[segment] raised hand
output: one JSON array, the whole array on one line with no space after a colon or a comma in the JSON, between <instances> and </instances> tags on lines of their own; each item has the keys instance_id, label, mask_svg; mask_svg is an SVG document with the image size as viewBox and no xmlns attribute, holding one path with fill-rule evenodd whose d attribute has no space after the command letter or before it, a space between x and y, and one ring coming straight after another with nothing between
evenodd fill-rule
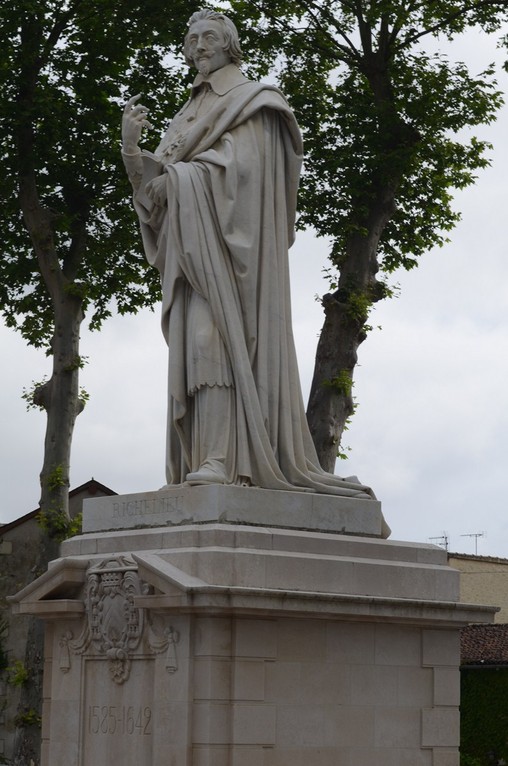
<instances>
[{"instance_id":1,"label":"raised hand","mask_svg":"<svg viewBox=\"0 0 508 766\"><path fill-rule=\"evenodd\" d=\"M148 109L141 104L135 103L141 98L141 94L137 94L129 99L125 105L123 112L122 123L122 149L125 154L134 154L138 149L138 145L142 132L143 128L153 128L152 124L147 120Z\"/></svg>"}]
</instances>

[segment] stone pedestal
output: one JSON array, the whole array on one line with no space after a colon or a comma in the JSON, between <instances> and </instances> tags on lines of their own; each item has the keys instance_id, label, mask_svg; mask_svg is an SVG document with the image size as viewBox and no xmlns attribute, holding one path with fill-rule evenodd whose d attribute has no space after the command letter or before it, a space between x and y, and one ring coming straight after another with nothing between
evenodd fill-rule
<instances>
[{"instance_id":1,"label":"stone pedestal","mask_svg":"<svg viewBox=\"0 0 508 766\"><path fill-rule=\"evenodd\" d=\"M226 487L199 487L138 496L102 498L86 503L83 535L65 542L61 557L34 583L12 599L19 613L35 613L47 621L43 766L107 766L117 762L129 766L417 766L457 766L459 726L459 628L466 623L491 621L494 608L459 604L458 572L448 567L446 551L434 546L380 540L381 509L375 501L355 501L299 494L283 515L282 493ZM173 506L163 498L181 497Z\"/></svg>"}]
</instances>

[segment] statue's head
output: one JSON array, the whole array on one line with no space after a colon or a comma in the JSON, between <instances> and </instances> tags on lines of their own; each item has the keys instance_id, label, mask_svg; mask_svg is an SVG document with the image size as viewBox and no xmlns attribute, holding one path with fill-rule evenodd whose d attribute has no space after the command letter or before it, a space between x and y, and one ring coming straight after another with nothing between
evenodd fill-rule
<instances>
[{"instance_id":1,"label":"statue's head","mask_svg":"<svg viewBox=\"0 0 508 766\"><path fill-rule=\"evenodd\" d=\"M195 65L201 72L201 68L196 63L195 51L193 47L196 43L196 32L205 30L207 23L210 28L220 32L222 39L219 44L223 52L224 61L219 65L223 66L226 63L232 63L238 66L242 59L242 54L240 46L238 32L233 22L226 15L207 9L201 9L193 14L190 18L188 24L189 29L184 42L184 54L186 62L190 66Z\"/></svg>"}]
</instances>

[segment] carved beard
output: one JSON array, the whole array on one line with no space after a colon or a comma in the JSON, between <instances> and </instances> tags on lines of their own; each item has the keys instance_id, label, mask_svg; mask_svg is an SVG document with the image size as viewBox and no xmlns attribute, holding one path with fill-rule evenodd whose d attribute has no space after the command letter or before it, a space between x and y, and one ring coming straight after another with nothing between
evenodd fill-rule
<instances>
[{"instance_id":1,"label":"carved beard","mask_svg":"<svg viewBox=\"0 0 508 766\"><path fill-rule=\"evenodd\" d=\"M210 60L206 55L199 60L199 63L198 70L200 74L206 77L210 74Z\"/></svg>"}]
</instances>

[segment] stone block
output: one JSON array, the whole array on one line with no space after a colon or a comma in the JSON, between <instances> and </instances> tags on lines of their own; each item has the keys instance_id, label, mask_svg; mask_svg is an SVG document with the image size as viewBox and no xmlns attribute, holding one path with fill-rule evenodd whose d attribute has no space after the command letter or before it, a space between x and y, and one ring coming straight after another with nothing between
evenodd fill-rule
<instances>
[{"instance_id":1,"label":"stone block","mask_svg":"<svg viewBox=\"0 0 508 766\"><path fill-rule=\"evenodd\" d=\"M53 738L51 741L51 754L50 758L47 762L48 764L72 764L72 766L79 764L83 766L91 766L91 762L87 758L86 753L82 753L76 741L58 740ZM48 752L44 747L44 754L47 758Z\"/></svg>"},{"instance_id":2,"label":"stone block","mask_svg":"<svg viewBox=\"0 0 508 766\"><path fill-rule=\"evenodd\" d=\"M435 766L432 757L432 751L401 748L387 749L378 748L374 749L360 748L354 750L353 759L350 766Z\"/></svg>"},{"instance_id":3,"label":"stone block","mask_svg":"<svg viewBox=\"0 0 508 766\"><path fill-rule=\"evenodd\" d=\"M375 653L375 660L376 664L385 665L402 666L406 665L419 667L421 663L421 633L419 629L397 625L385 625L381 624L376 626Z\"/></svg>"},{"instance_id":4,"label":"stone block","mask_svg":"<svg viewBox=\"0 0 508 766\"><path fill-rule=\"evenodd\" d=\"M326 636L326 655L328 660L347 665L363 664L370 664L374 662L375 650L375 625L367 622L352 623L348 622L328 622Z\"/></svg>"},{"instance_id":5,"label":"stone block","mask_svg":"<svg viewBox=\"0 0 508 766\"><path fill-rule=\"evenodd\" d=\"M403 749L419 750L421 742L421 716L420 709L379 707L375 712L375 745L380 748Z\"/></svg>"},{"instance_id":6,"label":"stone block","mask_svg":"<svg viewBox=\"0 0 508 766\"><path fill-rule=\"evenodd\" d=\"M230 751L229 747L212 746L210 747L201 747L197 746L192 748L192 761L191 766L224 766L229 763L229 759Z\"/></svg>"},{"instance_id":7,"label":"stone block","mask_svg":"<svg viewBox=\"0 0 508 766\"><path fill-rule=\"evenodd\" d=\"M189 736L190 711L193 706L189 703L167 701L169 702L160 702L156 707L156 714L154 717L154 725L153 730L157 740L159 749L165 752L169 744L175 749L187 747Z\"/></svg>"},{"instance_id":8,"label":"stone block","mask_svg":"<svg viewBox=\"0 0 508 766\"><path fill-rule=\"evenodd\" d=\"M53 662L50 660L45 660L43 679L42 694L43 698L47 699L51 697L51 695L55 696L55 691L53 679L53 674L52 670ZM4 694L7 692L3 692L0 688L0 694Z\"/></svg>"},{"instance_id":9,"label":"stone block","mask_svg":"<svg viewBox=\"0 0 508 766\"><path fill-rule=\"evenodd\" d=\"M154 697L158 700L164 700L168 698L168 694L173 703L187 703L193 699L191 686L189 680L191 676L192 662L185 658L178 657L178 667L176 671L169 673L165 665L165 657L157 657L159 661L156 665L155 675L153 688L154 692Z\"/></svg>"},{"instance_id":10,"label":"stone block","mask_svg":"<svg viewBox=\"0 0 508 766\"><path fill-rule=\"evenodd\" d=\"M238 660L234 663L233 670L233 699L238 701L242 700L247 701L262 701L265 697L265 660Z\"/></svg>"},{"instance_id":11,"label":"stone block","mask_svg":"<svg viewBox=\"0 0 508 766\"><path fill-rule=\"evenodd\" d=\"M452 749L442 749L434 749L433 754L433 766L459 766L460 760L459 752L456 748Z\"/></svg>"},{"instance_id":12,"label":"stone block","mask_svg":"<svg viewBox=\"0 0 508 766\"><path fill-rule=\"evenodd\" d=\"M356 766L358 762L354 758L348 749L340 749L324 747L312 748L287 748L265 749L265 755L264 766ZM365 761L361 761L362 766L369 764L375 762ZM240 762L238 766L244 766Z\"/></svg>"},{"instance_id":13,"label":"stone block","mask_svg":"<svg viewBox=\"0 0 508 766\"><path fill-rule=\"evenodd\" d=\"M357 665L351 668L351 704L364 706L369 705L377 706L386 705L393 708L397 703L397 674L392 667L376 667L371 665L365 666Z\"/></svg>"},{"instance_id":14,"label":"stone block","mask_svg":"<svg viewBox=\"0 0 508 766\"><path fill-rule=\"evenodd\" d=\"M326 659L327 638L326 633L326 623L316 620L295 620L287 619L279 621L277 636L277 657L279 661L292 661L311 662L322 661Z\"/></svg>"},{"instance_id":15,"label":"stone block","mask_svg":"<svg viewBox=\"0 0 508 766\"><path fill-rule=\"evenodd\" d=\"M231 710L230 705L226 702L222 703L216 702L197 702L193 705L192 726L192 740L194 744L227 745L231 742Z\"/></svg>"},{"instance_id":16,"label":"stone block","mask_svg":"<svg viewBox=\"0 0 508 766\"><path fill-rule=\"evenodd\" d=\"M45 728L45 732L48 731L48 735L52 741L59 742L71 742L75 737L75 732L80 730L80 705L78 701L70 701L68 700L58 701L52 700L50 708L51 716L48 729ZM87 708L85 706L85 730L89 728L89 717Z\"/></svg>"},{"instance_id":17,"label":"stone block","mask_svg":"<svg viewBox=\"0 0 508 766\"><path fill-rule=\"evenodd\" d=\"M442 707L422 710L422 747L458 747L459 743L459 733L460 721L458 709Z\"/></svg>"},{"instance_id":18,"label":"stone block","mask_svg":"<svg viewBox=\"0 0 508 766\"><path fill-rule=\"evenodd\" d=\"M267 558L265 553L257 553L244 551L236 556L234 563L234 582L239 587L246 587L263 588L267 587L267 576L266 572L267 566Z\"/></svg>"},{"instance_id":19,"label":"stone block","mask_svg":"<svg viewBox=\"0 0 508 766\"><path fill-rule=\"evenodd\" d=\"M439 706L453 706L458 707L460 703L460 672L458 668L448 669L450 668L434 668L433 674L434 676L434 705Z\"/></svg>"},{"instance_id":20,"label":"stone block","mask_svg":"<svg viewBox=\"0 0 508 766\"><path fill-rule=\"evenodd\" d=\"M301 691L301 663L297 662L292 662L278 661L276 662L267 662L265 668L265 699L270 702L291 702L298 698Z\"/></svg>"},{"instance_id":21,"label":"stone block","mask_svg":"<svg viewBox=\"0 0 508 766\"><path fill-rule=\"evenodd\" d=\"M294 748L315 748L332 744L329 738L334 736L334 725L333 710L328 707L308 704L286 704L277 706L277 719L276 742L277 749Z\"/></svg>"},{"instance_id":22,"label":"stone block","mask_svg":"<svg viewBox=\"0 0 508 766\"><path fill-rule=\"evenodd\" d=\"M373 747L375 742L375 711L373 707L348 707L336 706L331 712L330 720L326 731L325 745L334 746L340 750L347 748L356 749L360 743L364 747Z\"/></svg>"},{"instance_id":23,"label":"stone block","mask_svg":"<svg viewBox=\"0 0 508 766\"><path fill-rule=\"evenodd\" d=\"M234 641L235 655L239 657L264 658L269 659L275 658L277 653L277 622L273 620L253 619L240 619L236 621L236 629Z\"/></svg>"},{"instance_id":24,"label":"stone block","mask_svg":"<svg viewBox=\"0 0 508 766\"><path fill-rule=\"evenodd\" d=\"M98 551L98 536L94 534L89 535L83 535L67 540L62 543L63 551L67 556L82 555L95 555Z\"/></svg>"},{"instance_id":25,"label":"stone block","mask_svg":"<svg viewBox=\"0 0 508 766\"><path fill-rule=\"evenodd\" d=\"M42 743L41 744L41 763L45 763L48 764L50 763L49 758L49 744L48 740L43 739Z\"/></svg>"},{"instance_id":26,"label":"stone block","mask_svg":"<svg viewBox=\"0 0 508 766\"><path fill-rule=\"evenodd\" d=\"M230 657L232 649L231 636L231 621L229 618L213 617L200 617L195 621L194 636L194 652L196 656L225 656Z\"/></svg>"},{"instance_id":27,"label":"stone block","mask_svg":"<svg viewBox=\"0 0 508 766\"><path fill-rule=\"evenodd\" d=\"M434 699L433 682L433 670L430 668L417 668L406 666L397 668L397 697L398 705L402 707L430 707L433 703Z\"/></svg>"},{"instance_id":28,"label":"stone block","mask_svg":"<svg viewBox=\"0 0 508 766\"><path fill-rule=\"evenodd\" d=\"M302 662L300 668L300 690L293 697L293 701L300 699L314 700L315 704L338 705L345 705L350 703L352 686L351 675L352 671L349 667L331 662Z\"/></svg>"},{"instance_id":29,"label":"stone block","mask_svg":"<svg viewBox=\"0 0 508 766\"><path fill-rule=\"evenodd\" d=\"M195 700L229 700L231 695L231 663L229 658L220 659L212 658L203 658L199 657L194 660L193 691Z\"/></svg>"},{"instance_id":30,"label":"stone block","mask_svg":"<svg viewBox=\"0 0 508 766\"><path fill-rule=\"evenodd\" d=\"M51 710L51 702L48 698L42 701L41 712L41 737L46 738L50 736ZM4 725L5 721L0 719L0 725Z\"/></svg>"},{"instance_id":31,"label":"stone block","mask_svg":"<svg viewBox=\"0 0 508 766\"><path fill-rule=\"evenodd\" d=\"M265 748L261 747L233 747L231 750L231 761L230 759L231 766L265 766Z\"/></svg>"},{"instance_id":32,"label":"stone block","mask_svg":"<svg viewBox=\"0 0 508 766\"><path fill-rule=\"evenodd\" d=\"M270 745L275 743L276 736L277 714L275 705L263 704L233 703L232 708L232 742L236 745Z\"/></svg>"},{"instance_id":33,"label":"stone block","mask_svg":"<svg viewBox=\"0 0 508 766\"><path fill-rule=\"evenodd\" d=\"M423 664L429 666L445 666L458 667L460 660L460 636L457 630L423 630Z\"/></svg>"},{"instance_id":34,"label":"stone block","mask_svg":"<svg viewBox=\"0 0 508 766\"><path fill-rule=\"evenodd\" d=\"M83 531L87 533L130 528L174 526L219 521L225 524L256 524L262 526L277 526L380 537L382 524L381 503L370 499L351 498L294 491L273 491L264 489L217 485L202 486L166 488L161 490L127 495L109 496L85 500L83 506Z\"/></svg>"},{"instance_id":35,"label":"stone block","mask_svg":"<svg viewBox=\"0 0 508 766\"><path fill-rule=\"evenodd\" d=\"M186 553L180 555L177 553L171 557L177 567L180 565L183 570L197 577L206 583L221 585L226 585L231 583L245 585L245 578L242 583L238 583L236 573L236 569L239 564L239 557L232 556L230 551L214 550L206 550L200 549L198 555L193 555L191 559ZM194 566L190 569L187 562L191 560ZM262 584L257 583L258 587Z\"/></svg>"}]
</instances>

